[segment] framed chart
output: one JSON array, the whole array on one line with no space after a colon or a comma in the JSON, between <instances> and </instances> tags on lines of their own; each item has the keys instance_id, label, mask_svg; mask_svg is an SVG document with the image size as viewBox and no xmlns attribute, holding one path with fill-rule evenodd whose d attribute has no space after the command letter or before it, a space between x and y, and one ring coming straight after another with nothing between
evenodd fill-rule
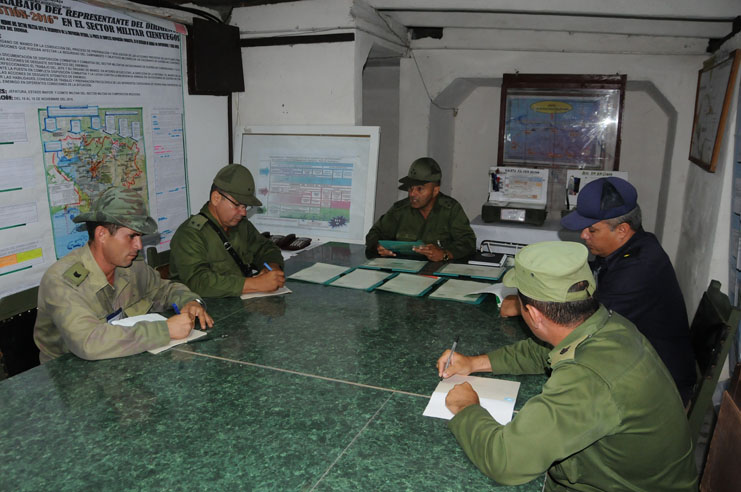
<instances>
[{"instance_id":1,"label":"framed chart","mask_svg":"<svg viewBox=\"0 0 741 492\"><path fill-rule=\"evenodd\" d=\"M741 56L741 50L735 50L730 55L720 60L712 59L699 71L689 156L689 160L710 172L715 172L726 122L728 110L733 93L737 73Z\"/></svg>"},{"instance_id":2,"label":"framed chart","mask_svg":"<svg viewBox=\"0 0 741 492\"><path fill-rule=\"evenodd\" d=\"M626 75L512 74L503 74L498 161L498 166L541 166L553 168L573 168L599 170L617 170L619 165L620 135Z\"/></svg>"}]
</instances>

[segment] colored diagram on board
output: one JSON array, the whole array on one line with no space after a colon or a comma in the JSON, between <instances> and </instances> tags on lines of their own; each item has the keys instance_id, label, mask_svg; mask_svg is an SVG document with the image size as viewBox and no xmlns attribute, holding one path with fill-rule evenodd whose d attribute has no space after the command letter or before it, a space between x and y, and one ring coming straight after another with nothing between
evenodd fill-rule
<instances>
[{"instance_id":1,"label":"colored diagram on board","mask_svg":"<svg viewBox=\"0 0 741 492\"><path fill-rule=\"evenodd\" d=\"M596 98L562 98L558 100L545 100L541 97L515 96L507 99L504 146L503 144L503 162L508 163L550 165L562 165L572 167L602 168L607 158L606 125L600 100Z\"/></svg>"},{"instance_id":2,"label":"colored diagram on board","mask_svg":"<svg viewBox=\"0 0 741 492\"><path fill-rule=\"evenodd\" d=\"M46 180L56 255L59 259L72 250L84 245L88 238L86 229L71 221L74 217L89 210L91 202L104 190L110 186L121 186L136 190L147 200L147 187L146 164L141 108L101 108L97 106L50 106L39 110L39 119Z\"/></svg>"},{"instance_id":3,"label":"colored diagram on board","mask_svg":"<svg viewBox=\"0 0 741 492\"><path fill-rule=\"evenodd\" d=\"M257 196L263 203L263 217L293 220L302 227L330 230L346 228L350 221L353 170L356 164L347 159L315 159L304 157L298 159L290 157L274 157L267 161L261 162L257 183Z\"/></svg>"}]
</instances>

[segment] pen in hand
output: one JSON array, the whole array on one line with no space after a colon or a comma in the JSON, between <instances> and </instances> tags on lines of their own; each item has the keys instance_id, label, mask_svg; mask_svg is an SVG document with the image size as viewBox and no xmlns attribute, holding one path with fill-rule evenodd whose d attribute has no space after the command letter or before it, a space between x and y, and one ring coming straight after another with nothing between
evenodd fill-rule
<instances>
[{"instance_id":1,"label":"pen in hand","mask_svg":"<svg viewBox=\"0 0 741 492\"><path fill-rule=\"evenodd\" d=\"M443 369L443 375L445 372L449 367L452 360L453 353L455 352L456 347L459 340L459 336L458 335L452 345L452 347L446 362ZM442 381L444 377L440 376L440 381Z\"/></svg>"},{"instance_id":2,"label":"pen in hand","mask_svg":"<svg viewBox=\"0 0 741 492\"><path fill-rule=\"evenodd\" d=\"M176 315L177 313L177 315L181 314L181 313L176 303L172 303L172 307Z\"/></svg>"},{"instance_id":3,"label":"pen in hand","mask_svg":"<svg viewBox=\"0 0 741 492\"><path fill-rule=\"evenodd\" d=\"M266 267L268 271L273 271L273 269L269 266L267 262L264 262L264 266Z\"/></svg>"}]
</instances>

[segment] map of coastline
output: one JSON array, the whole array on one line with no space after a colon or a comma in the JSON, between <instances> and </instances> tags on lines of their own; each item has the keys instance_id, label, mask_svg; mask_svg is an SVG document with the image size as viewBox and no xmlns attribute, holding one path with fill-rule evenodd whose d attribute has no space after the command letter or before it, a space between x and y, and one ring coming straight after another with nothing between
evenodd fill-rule
<instances>
[{"instance_id":1,"label":"map of coastline","mask_svg":"<svg viewBox=\"0 0 741 492\"><path fill-rule=\"evenodd\" d=\"M39 119L44 160L45 173L56 255L60 259L72 250L85 244L88 238L85 228L72 222L73 218L89 210L91 201L109 186L121 186L134 189L147 200L146 156L142 128L142 108L100 108L96 106L50 106L39 110Z\"/></svg>"}]
</instances>

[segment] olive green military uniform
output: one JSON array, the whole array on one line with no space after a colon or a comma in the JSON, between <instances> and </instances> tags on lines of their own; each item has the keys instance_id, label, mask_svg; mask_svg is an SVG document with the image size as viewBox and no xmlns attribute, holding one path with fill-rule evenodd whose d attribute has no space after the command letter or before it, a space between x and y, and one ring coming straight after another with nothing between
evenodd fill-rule
<instances>
[{"instance_id":1,"label":"olive green military uniform","mask_svg":"<svg viewBox=\"0 0 741 492\"><path fill-rule=\"evenodd\" d=\"M236 262L225 248L216 231L207 223L207 219L200 215L195 215L179 226L171 241L170 266L171 278L182 282L199 294L205 297L241 296L245 278ZM272 241L261 235L249 221L244 218L237 226L223 232L245 265L251 264L261 270L264 263L276 263L282 267L284 263L280 250ZM218 227L218 223L208 209L208 203L202 207L201 212L209 217Z\"/></svg>"},{"instance_id":2,"label":"olive green military uniform","mask_svg":"<svg viewBox=\"0 0 741 492\"><path fill-rule=\"evenodd\" d=\"M610 314L602 305L599 310L575 329L557 346L551 350L533 340L528 340L488 353L494 374L541 374L547 366L553 370L541 393L528 401L508 425L500 425L480 405L471 405L459 412L449 423L450 428L470 459L489 477L503 484L520 484L534 479L547 470L546 491L688 491L697 490L697 475L692 444L680 398L671 376L650 344L629 321L617 314Z\"/></svg>"},{"instance_id":3,"label":"olive green military uniform","mask_svg":"<svg viewBox=\"0 0 741 492\"><path fill-rule=\"evenodd\" d=\"M370 256L375 254L379 240L417 241L437 245L450 252L453 258L462 258L475 252L476 244L476 236L462 207L455 199L439 192L431 212L425 220L419 210L412 208L408 198L396 202L387 213L380 217L370 230L366 236L366 254Z\"/></svg>"},{"instance_id":4,"label":"olive green military uniform","mask_svg":"<svg viewBox=\"0 0 741 492\"><path fill-rule=\"evenodd\" d=\"M59 260L46 271L39 286L37 319L34 330L34 339L40 350L40 361L43 363L71 351L79 357L90 360L119 357L138 353L170 343L170 337L166 321L141 321L130 327L108 324L107 317L122 309L124 318L169 309L172 303L182 306L199 297L183 285L161 279L159 274L140 260L135 260L129 268L116 267L114 285L110 285L87 244Z\"/></svg>"}]
</instances>

